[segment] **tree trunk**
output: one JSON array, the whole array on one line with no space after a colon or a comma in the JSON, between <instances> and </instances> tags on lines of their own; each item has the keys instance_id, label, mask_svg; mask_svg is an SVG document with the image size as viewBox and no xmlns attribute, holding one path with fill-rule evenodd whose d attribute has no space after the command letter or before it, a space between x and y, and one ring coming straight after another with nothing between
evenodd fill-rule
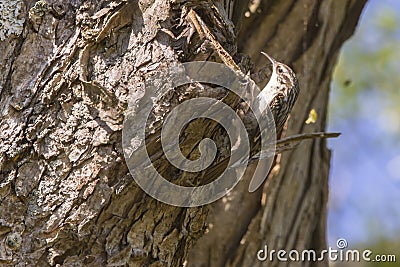
<instances>
[{"instance_id":1,"label":"tree trunk","mask_svg":"<svg viewBox=\"0 0 400 267\"><path fill-rule=\"evenodd\" d=\"M218 46L201 28L208 27L217 41L235 61L243 73L251 72L257 81L265 80L264 72L250 66L247 53L258 67L266 63L259 58L260 51L266 51L279 60L293 66L300 82L301 93L289 120L285 135L303 132L323 131L325 127L331 74L341 45L353 33L365 0L287 1L254 1L249 10L238 7L238 1L200 1L194 2L158 0L128 1L9 1L2 5L0 20L0 95L0 265L8 266L181 266L186 262L187 266L256 266L268 264L257 260L257 251L267 245L271 249L315 249L319 251L325 248L326 206L328 194L327 184L330 156L325 140L314 140L279 156L265 186L254 193L246 192L252 169L248 170L243 180L225 198L210 205L186 208L164 204L147 195L133 180L124 158L122 129L129 100L140 101L146 94L143 85L155 73L177 63L198 60L218 61L229 65L229 55L224 59ZM215 97L235 109L239 108L238 99L215 85L181 86L157 103L149 120L146 147L159 173L175 183L188 186L201 183L201 174L180 172L170 165L160 151L159 135L167 113L185 100L200 96ZM197 142L206 137L219 140L217 161L227 157L221 148L228 146L223 130L215 122L203 120L201 126L194 122L185 129L180 145L185 156L194 160L198 155ZM316 124L304 125L310 109L317 110L318 118ZM192 10L201 19L200 26L190 16ZM236 37L234 25L241 25L241 32ZM275 260L272 265L284 265Z\"/></svg>"}]
</instances>

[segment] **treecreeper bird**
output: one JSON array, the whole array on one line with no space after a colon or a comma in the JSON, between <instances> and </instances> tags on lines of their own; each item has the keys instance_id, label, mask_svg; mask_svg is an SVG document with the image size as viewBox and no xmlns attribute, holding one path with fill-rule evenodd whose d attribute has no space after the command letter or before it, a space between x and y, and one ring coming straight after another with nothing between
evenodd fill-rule
<instances>
[{"instance_id":1,"label":"treecreeper bird","mask_svg":"<svg viewBox=\"0 0 400 267\"><path fill-rule=\"evenodd\" d=\"M268 106L275 120L276 134L278 139L285 123L297 99L299 92L299 85L295 74L291 68L284 64L277 61L264 52L260 52L272 62L272 75L268 83L257 97L255 106L262 115Z\"/></svg>"},{"instance_id":2,"label":"treecreeper bird","mask_svg":"<svg viewBox=\"0 0 400 267\"><path fill-rule=\"evenodd\" d=\"M270 80L257 97L255 103L255 112L259 112L261 115L261 121L267 117L267 113L268 107L274 120L276 137L280 138L284 125L297 99L299 92L299 84L296 75L290 67L277 61L266 53L261 52L272 64L272 74ZM273 158L269 157L264 158L261 153L257 164L261 167L254 170L255 171L249 185L249 192L254 192L263 184L268 174ZM261 143L260 136L260 132L265 131L269 131L269 126L262 130L263 125L260 125L260 130L253 140L253 146L252 151L259 151Z\"/></svg>"},{"instance_id":3,"label":"treecreeper bird","mask_svg":"<svg viewBox=\"0 0 400 267\"><path fill-rule=\"evenodd\" d=\"M285 123L297 99L299 92L299 84L295 74L289 66L277 61L266 53L261 52L272 64L272 74L268 83L256 98L253 111L259 113L261 117L261 120L267 116L266 112L268 107L271 113L275 123L275 132L278 139L282 132ZM249 186L249 191L252 192L256 190L264 181L268 174L271 158L267 159L260 158L257 164L265 165L266 169L261 168L257 169L258 172L254 173L253 178ZM206 183L217 178L216 175L220 175L226 166L230 158L227 158L210 168L210 170L205 172L204 176ZM251 152L255 152L250 155L252 156L260 150L261 143L260 132L264 131L269 129L262 129L263 126L259 125L260 129L253 137ZM249 137L252 137L250 133Z\"/></svg>"}]
</instances>

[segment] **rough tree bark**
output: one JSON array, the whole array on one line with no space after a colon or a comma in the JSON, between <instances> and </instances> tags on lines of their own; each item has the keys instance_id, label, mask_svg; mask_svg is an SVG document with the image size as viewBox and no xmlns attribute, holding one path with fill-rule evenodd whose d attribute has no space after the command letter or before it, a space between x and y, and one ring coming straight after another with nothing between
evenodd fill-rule
<instances>
[{"instance_id":1,"label":"rough tree bark","mask_svg":"<svg viewBox=\"0 0 400 267\"><path fill-rule=\"evenodd\" d=\"M197 60L222 61L212 42L202 35L187 15L192 8L201 17L222 45L244 72L257 73L246 54L253 59L256 67L266 63L258 59L260 51L266 51L281 61L293 66L300 80L301 94L290 118L285 135L325 130L330 78L341 45L353 32L366 0L313 0L253 1L249 9L237 7L246 1L181 1L177 0L99 1L86 0L30 1L15 0L1 3L0 32L0 138L0 266L181 266L186 262L187 266L257 266L265 264L256 260L256 253L266 245L274 249L325 249L327 185L330 155L324 140L314 140L280 156L264 187L251 195L247 192L246 178L224 199L208 206L193 208L178 208L161 203L146 195L134 182L124 161L121 131L128 99L133 95L138 100L143 94L141 84L155 71L162 70L175 63ZM148 151L155 153L161 148L157 139L165 114L180 102L200 95L216 97L237 108L238 100L230 97L226 90L208 85L177 88L168 98L169 105L159 104L149 124L153 131L149 133ZM203 121L200 127L195 121L184 133L181 152L194 159L198 154L195 141L208 136L220 141L220 147L226 146L221 129L213 122ZM180 173L167 164L162 155L152 159L161 174L177 183L198 183L201 175ZM303 124L311 108L315 109L319 116L317 123L310 125ZM235 26L240 24L242 30L236 35ZM316 265L311 262L292 265ZM271 265L288 265L274 261ZM217 160L227 156L221 152Z\"/></svg>"}]
</instances>

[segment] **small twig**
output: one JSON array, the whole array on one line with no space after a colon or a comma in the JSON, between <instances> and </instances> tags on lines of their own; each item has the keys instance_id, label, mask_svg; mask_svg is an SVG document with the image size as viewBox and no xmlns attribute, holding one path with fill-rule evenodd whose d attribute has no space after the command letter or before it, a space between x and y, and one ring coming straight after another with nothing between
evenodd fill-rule
<instances>
[{"instance_id":1,"label":"small twig","mask_svg":"<svg viewBox=\"0 0 400 267\"><path fill-rule=\"evenodd\" d=\"M235 70L241 71L240 70L240 69L231 56L223 47L218 41L214 35L206 25L205 23L196 12L192 9L190 9L188 13L188 16L196 29L200 36L200 38L206 38L212 43L216 50L216 51L223 62L228 66Z\"/></svg>"},{"instance_id":2,"label":"small twig","mask_svg":"<svg viewBox=\"0 0 400 267\"><path fill-rule=\"evenodd\" d=\"M294 135L278 140L277 140L276 144L277 146L281 146L289 144L294 142L298 142L309 139L322 138L336 138L340 136L342 134L340 133L332 133L320 132L316 132L314 133L306 133Z\"/></svg>"},{"instance_id":3,"label":"small twig","mask_svg":"<svg viewBox=\"0 0 400 267\"><path fill-rule=\"evenodd\" d=\"M291 150L297 147L302 141L310 139L323 138L335 138L339 137L342 133L332 133L320 132L316 132L314 133L309 133L299 134L287 137L276 141L275 143L275 147L268 148L268 149L260 152L253 156L250 160L251 161L257 160L261 158L266 158L275 155L279 154L286 151Z\"/></svg>"}]
</instances>

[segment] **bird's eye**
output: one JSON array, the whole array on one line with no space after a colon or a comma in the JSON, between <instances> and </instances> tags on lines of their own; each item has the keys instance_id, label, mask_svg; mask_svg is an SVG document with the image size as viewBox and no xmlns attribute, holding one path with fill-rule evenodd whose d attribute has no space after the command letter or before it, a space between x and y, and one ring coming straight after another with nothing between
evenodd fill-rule
<instances>
[{"instance_id":1,"label":"bird's eye","mask_svg":"<svg viewBox=\"0 0 400 267\"><path fill-rule=\"evenodd\" d=\"M277 68L278 73L283 73L283 69L280 67Z\"/></svg>"}]
</instances>

